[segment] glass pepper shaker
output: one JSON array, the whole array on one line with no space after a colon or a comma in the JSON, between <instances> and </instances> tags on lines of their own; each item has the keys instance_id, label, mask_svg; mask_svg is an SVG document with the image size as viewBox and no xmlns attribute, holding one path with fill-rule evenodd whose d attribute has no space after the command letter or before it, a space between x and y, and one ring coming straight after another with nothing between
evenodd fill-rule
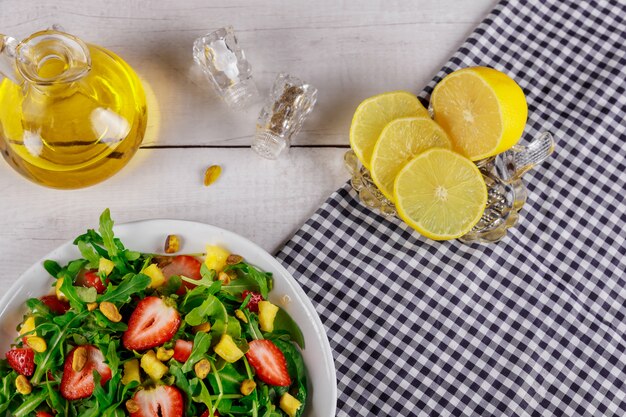
<instances>
[{"instance_id":1,"label":"glass pepper shaker","mask_svg":"<svg viewBox=\"0 0 626 417\"><path fill-rule=\"evenodd\" d=\"M252 149L260 155L269 159L275 159L285 150L289 148L293 137L300 131L306 118L313 109L317 98L317 89L297 78L281 72L276 79L270 93L269 98L262 109L259 116L255 136L253 140Z\"/></svg>"}]
</instances>

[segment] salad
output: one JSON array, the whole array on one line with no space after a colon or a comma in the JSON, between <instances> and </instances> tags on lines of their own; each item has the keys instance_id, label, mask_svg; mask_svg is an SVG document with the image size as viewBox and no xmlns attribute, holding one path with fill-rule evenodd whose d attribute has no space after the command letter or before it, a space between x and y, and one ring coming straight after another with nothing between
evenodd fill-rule
<instances>
[{"instance_id":1,"label":"salad","mask_svg":"<svg viewBox=\"0 0 626 417\"><path fill-rule=\"evenodd\" d=\"M0 416L52 416L157 417L212 416L298 417L302 415L307 401L307 376L300 350L305 347L302 332L284 309L267 300L273 285L272 273L262 271L221 247L209 246L203 255L155 255L128 250L113 234L113 223L108 209L101 214L99 231L89 230L74 240L82 257L63 266L52 260L44 261L44 268L55 279L54 294L30 299L26 303L28 311L18 329L19 335L0 363ZM177 236L168 236L165 252L177 252Z\"/></svg>"}]
</instances>

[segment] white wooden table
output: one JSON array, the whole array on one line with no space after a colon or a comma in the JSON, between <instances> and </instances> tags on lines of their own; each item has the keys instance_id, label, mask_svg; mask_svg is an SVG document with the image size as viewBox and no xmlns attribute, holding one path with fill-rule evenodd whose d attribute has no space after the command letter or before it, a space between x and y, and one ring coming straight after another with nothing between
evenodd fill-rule
<instances>
[{"instance_id":1,"label":"white wooden table","mask_svg":"<svg viewBox=\"0 0 626 417\"><path fill-rule=\"evenodd\" d=\"M279 248L322 203L329 194L348 180L341 158L348 145L348 132L352 114L361 99L384 91L402 89L418 92L491 8L496 0L343 1L333 0L254 1L166 0L149 2L144 0L0 0L0 32L20 38L57 22L74 35L117 52L133 66L154 93L147 136L142 148L126 168L108 181L86 189L71 191L47 190L20 177L2 160L0 167L0 294L29 266L51 250L90 227L96 227L99 213L109 206L117 223L149 218L178 218L215 224L248 237L272 253ZM196 86L189 76L192 40L211 30L232 24L247 54L261 92L266 94L277 73L284 71L310 82L319 89L318 104L288 155L279 161L266 161L249 150L260 105L244 113L230 111L215 95ZM213 163L223 166L222 177L208 189L202 183L204 169Z\"/></svg>"}]
</instances>

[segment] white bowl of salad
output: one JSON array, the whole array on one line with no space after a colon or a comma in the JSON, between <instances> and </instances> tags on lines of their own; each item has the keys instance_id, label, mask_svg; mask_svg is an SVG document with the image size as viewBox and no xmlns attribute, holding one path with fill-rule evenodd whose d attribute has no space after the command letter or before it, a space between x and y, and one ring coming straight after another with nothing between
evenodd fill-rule
<instances>
[{"instance_id":1,"label":"white bowl of salad","mask_svg":"<svg viewBox=\"0 0 626 417\"><path fill-rule=\"evenodd\" d=\"M101 216L100 225L55 250L21 276L0 300L0 415L22 416L184 417L189 416L334 417L337 397L335 370L330 347L321 322L308 298L293 278L272 256L245 238L207 224L173 220L147 220L114 227L108 209Z\"/></svg>"}]
</instances>

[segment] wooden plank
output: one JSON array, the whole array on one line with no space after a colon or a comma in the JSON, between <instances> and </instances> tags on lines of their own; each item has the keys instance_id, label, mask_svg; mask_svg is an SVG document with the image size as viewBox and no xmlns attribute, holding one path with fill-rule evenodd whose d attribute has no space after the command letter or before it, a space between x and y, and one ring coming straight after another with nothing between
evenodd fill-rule
<instances>
[{"instance_id":1,"label":"wooden plank","mask_svg":"<svg viewBox=\"0 0 626 417\"><path fill-rule=\"evenodd\" d=\"M54 248L90 228L97 227L98 216L105 207L109 207L116 222L120 223L149 218L170 218L192 220L213 224L231 230L249 238L271 252L277 249L323 202L336 189L346 182L348 175L343 166L342 157L345 149L294 149L286 157L277 161L270 161L260 158L249 149L190 149L141 150L125 169L109 180L93 187L75 191L60 191L41 187L24 180L4 163L0 163L0 191L2 206L0 221L0 288L5 288L32 264ZM223 168L222 176L210 188L202 185L204 169L211 164L220 164Z\"/></svg>"},{"instance_id":2,"label":"wooden plank","mask_svg":"<svg viewBox=\"0 0 626 417\"><path fill-rule=\"evenodd\" d=\"M3 0L0 27L3 32L22 37L56 22L86 40L108 47L123 56L139 73L153 92L151 103L151 131L144 143L148 145L249 145L253 134L260 103L245 112L229 111L211 91L206 91L190 77L189 70L192 64L191 47L195 38L222 25L233 24L253 66L254 73L262 93L266 94L278 72L285 71L309 81L319 89L318 106L296 140L296 144L346 144L352 112L362 99L383 91L402 89L418 92L492 6L495 0L476 0L469 2L449 0L397 1L263 1L191 1L167 0L150 3L124 0L100 1L65 0L34 2L19 0Z\"/></svg>"}]
</instances>

